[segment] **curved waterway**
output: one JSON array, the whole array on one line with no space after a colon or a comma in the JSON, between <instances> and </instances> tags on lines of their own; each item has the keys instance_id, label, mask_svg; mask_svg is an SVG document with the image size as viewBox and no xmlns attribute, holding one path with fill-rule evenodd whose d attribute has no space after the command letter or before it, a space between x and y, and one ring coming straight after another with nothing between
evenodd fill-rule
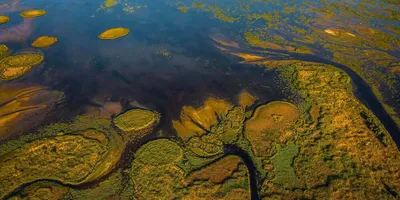
<instances>
[{"instance_id":1,"label":"curved waterway","mask_svg":"<svg viewBox=\"0 0 400 200\"><path fill-rule=\"evenodd\" d=\"M227 155L235 155L240 157L245 164L249 172L250 185L251 197L252 200L259 200L259 189L261 188L260 184L262 184L262 179L260 174L255 166L254 162L253 161L246 151L243 150L239 147L235 145L225 145L224 148L224 153Z\"/></svg>"},{"instance_id":2,"label":"curved waterway","mask_svg":"<svg viewBox=\"0 0 400 200\"><path fill-rule=\"evenodd\" d=\"M371 87L367 84L365 80L363 79L355 72L350 68L344 65L325 59L313 56L305 55L291 55L296 59L304 61L315 62L331 65L340 69L347 73L350 77L356 88L355 96L363 102L375 115L380 121L391 136L396 145L399 150L400 148L400 130L399 128L392 118L384 108L382 104L378 99L373 92Z\"/></svg>"},{"instance_id":3,"label":"curved waterway","mask_svg":"<svg viewBox=\"0 0 400 200\"><path fill-rule=\"evenodd\" d=\"M359 75L353 70L349 67L324 58L307 54L292 53L285 51L276 50L268 49L272 53L281 53L286 54L285 58L288 59L303 61L308 62L312 62L330 65L335 67L343 71L349 75L351 79L353 84L356 88L353 89L354 95L365 105L369 108L380 121L391 136L396 145L399 150L400 148L400 129L392 118L389 114L384 108L382 104L373 92L371 86ZM250 47L248 51L249 53L253 53L259 51L265 51L266 49Z\"/></svg>"}]
</instances>

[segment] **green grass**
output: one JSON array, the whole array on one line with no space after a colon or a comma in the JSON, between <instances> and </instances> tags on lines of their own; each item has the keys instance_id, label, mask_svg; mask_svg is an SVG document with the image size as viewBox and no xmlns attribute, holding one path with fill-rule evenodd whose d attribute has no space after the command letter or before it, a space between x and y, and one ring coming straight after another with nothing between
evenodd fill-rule
<instances>
[{"instance_id":1,"label":"green grass","mask_svg":"<svg viewBox=\"0 0 400 200\"><path fill-rule=\"evenodd\" d=\"M134 131L139 131L143 129L149 128L154 125L158 123L160 116L158 113L147 110L141 109L132 109L118 116L113 120L115 125L116 126L121 130L125 132Z\"/></svg>"},{"instance_id":2,"label":"green grass","mask_svg":"<svg viewBox=\"0 0 400 200\"><path fill-rule=\"evenodd\" d=\"M181 147L176 143L170 140L166 139L156 139L158 140L151 141L141 146L135 154L135 160L144 164L149 165L156 166L168 164L177 161L181 158L183 153Z\"/></svg>"},{"instance_id":3,"label":"green grass","mask_svg":"<svg viewBox=\"0 0 400 200\"><path fill-rule=\"evenodd\" d=\"M282 147L279 145L276 146L277 150L277 152L271 159L273 163L274 167L275 179L274 177L273 182L283 185L285 187L290 188L294 188L300 185L300 181L296 175L293 166L293 162L294 158L298 155L299 151L299 149L298 145L294 144L293 142L289 142L286 147Z\"/></svg>"},{"instance_id":4,"label":"green grass","mask_svg":"<svg viewBox=\"0 0 400 200\"><path fill-rule=\"evenodd\" d=\"M237 178L232 178L225 181L222 185L218 192L213 195L214 196L218 198L222 198L223 197L227 194L233 189L238 188L242 188L250 191L250 187L248 175L247 167L243 166L241 168L237 173L239 177Z\"/></svg>"},{"instance_id":5,"label":"green grass","mask_svg":"<svg viewBox=\"0 0 400 200\"><path fill-rule=\"evenodd\" d=\"M135 196L139 199L178 199L186 194L186 189L183 185L184 173L181 169L173 165L169 164L160 166L156 166L144 165L134 160L132 164L131 177L134 185L135 191Z\"/></svg>"},{"instance_id":6,"label":"green grass","mask_svg":"<svg viewBox=\"0 0 400 200\"><path fill-rule=\"evenodd\" d=\"M131 199L133 196L133 186L131 180L124 174L125 172L119 170L109 176L106 180L104 180L92 187L83 189L70 188L69 192L65 198L65 199L84 200L89 199L96 200L100 200L109 199L115 196L123 196L122 199Z\"/></svg>"},{"instance_id":7,"label":"green grass","mask_svg":"<svg viewBox=\"0 0 400 200\"><path fill-rule=\"evenodd\" d=\"M70 133L78 131L81 131L89 129L95 129L109 136L113 134L117 134L115 130L112 128L110 120L102 119L93 119L89 117L85 116L79 116L71 122L55 123L51 124L47 126L41 127L35 132L22 136L17 139L8 141L1 145L0 146L0 156L7 154L7 153L17 149L22 148L25 144L38 139L55 136L60 133Z\"/></svg>"}]
</instances>

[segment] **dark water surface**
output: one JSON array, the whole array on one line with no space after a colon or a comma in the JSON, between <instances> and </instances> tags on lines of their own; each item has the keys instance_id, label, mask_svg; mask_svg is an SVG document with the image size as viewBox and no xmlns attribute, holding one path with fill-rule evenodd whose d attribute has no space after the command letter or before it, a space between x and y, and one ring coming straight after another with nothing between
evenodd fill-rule
<instances>
[{"instance_id":1,"label":"dark water surface","mask_svg":"<svg viewBox=\"0 0 400 200\"><path fill-rule=\"evenodd\" d=\"M210 37L219 22L206 17L193 19L187 17L175 8L167 6L158 2L149 2L156 8L143 8L130 14L115 11L110 13L105 11L96 11L103 2L99 1L53 1L49 4L43 1L31 1L21 3L24 7L46 9L47 13L45 17L35 18L31 28L33 32L20 43L11 43L8 47L18 52L25 52L32 40L43 35L57 36L59 40L55 45L47 49L37 50L45 55L45 62L17 81L22 82L35 83L66 92L69 106L73 109L83 108L91 101L96 98L117 100L122 97L169 112L194 100L201 101L211 95L233 99L238 92L243 88L259 90L261 94L265 92L260 86L268 87L270 91L269 98L277 98L273 88L273 72L264 73L264 69L250 68L246 66L235 65L236 61L227 58L214 48ZM104 41L97 38L98 34L107 29L120 26L132 29L131 33L125 37L110 41ZM161 49L172 55L168 57L160 54ZM9 16L18 18L17 14Z\"/></svg>"}]
</instances>

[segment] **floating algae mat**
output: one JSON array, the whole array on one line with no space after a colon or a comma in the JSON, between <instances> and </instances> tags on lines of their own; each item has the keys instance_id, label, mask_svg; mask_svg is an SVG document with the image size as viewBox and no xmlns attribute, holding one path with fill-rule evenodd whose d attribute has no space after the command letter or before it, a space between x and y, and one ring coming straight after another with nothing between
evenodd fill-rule
<instances>
[{"instance_id":1,"label":"floating algae mat","mask_svg":"<svg viewBox=\"0 0 400 200\"><path fill-rule=\"evenodd\" d=\"M20 16L24 18L33 18L42 16L46 14L46 11L42 10L26 10L28 11L24 11L20 13Z\"/></svg>"},{"instance_id":2,"label":"floating algae mat","mask_svg":"<svg viewBox=\"0 0 400 200\"><path fill-rule=\"evenodd\" d=\"M0 15L0 24L3 24L8 22L9 20L10 22L10 17L6 16Z\"/></svg>"},{"instance_id":3,"label":"floating algae mat","mask_svg":"<svg viewBox=\"0 0 400 200\"><path fill-rule=\"evenodd\" d=\"M38 38L32 43L32 45L33 47L42 48L48 47L52 45L58 41L58 39L56 37L42 36Z\"/></svg>"},{"instance_id":4,"label":"floating algae mat","mask_svg":"<svg viewBox=\"0 0 400 200\"><path fill-rule=\"evenodd\" d=\"M1 60L0 61L0 79L3 80L10 80L15 79L23 75L28 71L34 66L39 64L43 61L44 57L43 55L37 54L18 54L20 55L15 55L6 57Z\"/></svg>"},{"instance_id":5,"label":"floating algae mat","mask_svg":"<svg viewBox=\"0 0 400 200\"><path fill-rule=\"evenodd\" d=\"M103 32L98 36L100 39L109 40L116 39L122 37L126 35L130 32L130 29L126 28L118 27L119 28L115 28L109 29Z\"/></svg>"},{"instance_id":6,"label":"floating algae mat","mask_svg":"<svg viewBox=\"0 0 400 200\"><path fill-rule=\"evenodd\" d=\"M196 199L229 200L312 199L400 199L400 54L400 4L396 1L349 0L281 1L135 0L81 0L44 3L37 1L7 1L0 3L0 31L0 199L109 200Z\"/></svg>"}]
</instances>

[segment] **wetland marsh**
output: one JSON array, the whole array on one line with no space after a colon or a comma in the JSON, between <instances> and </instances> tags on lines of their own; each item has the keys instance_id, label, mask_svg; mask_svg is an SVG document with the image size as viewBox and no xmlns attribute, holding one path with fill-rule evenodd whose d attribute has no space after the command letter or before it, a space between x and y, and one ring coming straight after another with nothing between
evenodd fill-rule
<instances>
[{"instance_id":1,"label":"wetland marsh","mask_svg":"<svg viewBox=\"0 0 400 200\"><path fill-rule=\"evenodd\" d=\"M319 1L294 0L288 1L264 0L153 0L68 0L0 0L0 199L95 199L142 200L175 199L191 200L256 199L400 199L400 4L394 0L377 1L373 0Z\"/></svg>"}]
</instances>

